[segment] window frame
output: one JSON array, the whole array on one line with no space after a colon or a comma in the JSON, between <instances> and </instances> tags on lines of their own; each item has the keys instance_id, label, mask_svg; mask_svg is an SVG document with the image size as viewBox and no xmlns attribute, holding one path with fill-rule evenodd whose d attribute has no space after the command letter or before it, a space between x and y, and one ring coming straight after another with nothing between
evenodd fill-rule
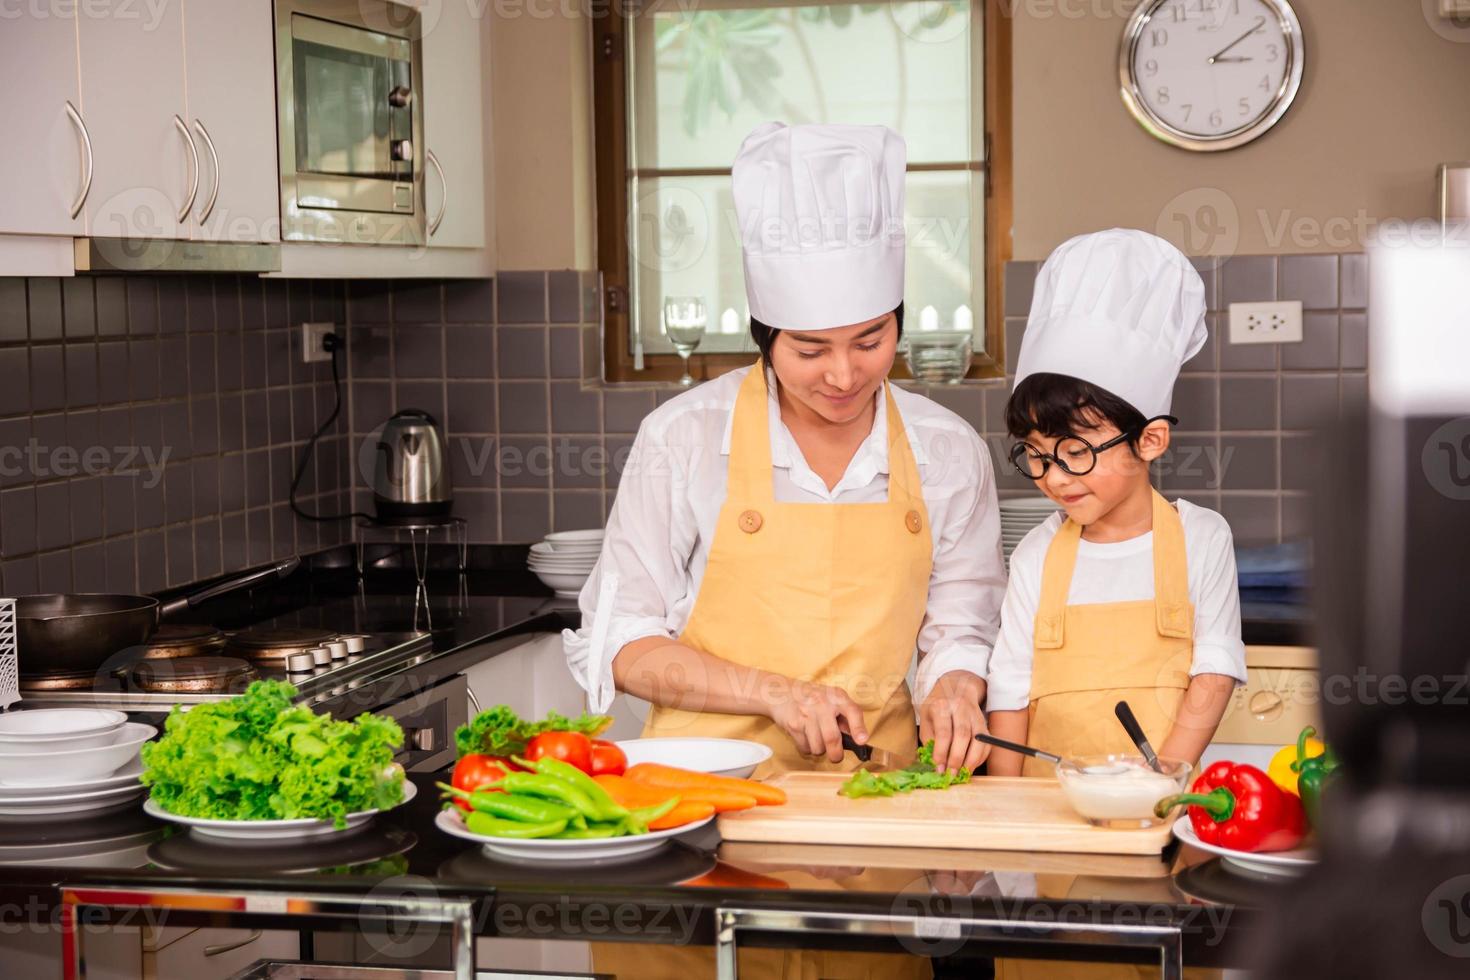
<instances>
[{"instance_id":1,"label":"window frame","mask_svg":"<svg viewBox=\"0 0 1470 980\"><path fill-rule=\"evenodd\" d=\"M631 284L628 199L628 124L625 37L639 4L613 4L606 16L592 19L593 95L598 264L603 284L603 379L608 382L672 383L683 375L683 363L676 354L644 354L644 368L636 370L630 342ZM1003 285L1005 267L1011 256L1012 200L1011 24L1001 0L971 0L983 4L984 200L984 351L974 354L965 380L997 379L1005 376ZM732 352L694 353L688 369L699 382L751 363L752 354ZM890 376L895 380L912 380L903 357L898 357ZM909 172L952 168L910 164ZM917 327L917 312L909 310L908 320Z\"/></svg>"}]
</instances>

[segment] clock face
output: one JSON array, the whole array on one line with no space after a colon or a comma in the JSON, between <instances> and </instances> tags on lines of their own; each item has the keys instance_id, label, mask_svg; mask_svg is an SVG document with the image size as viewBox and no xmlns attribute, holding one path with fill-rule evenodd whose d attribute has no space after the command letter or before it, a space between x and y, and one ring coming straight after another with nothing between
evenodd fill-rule
<instances>
[{"instance_id":1,"label":"clock face","mask_svg":"<svg viewBox=\"0 0 1470 980\"><path fill-rule=\"evenodd\" d=\"M1193 150L1226 150L1256 138L1271 128L1287 110L1299 87L1304 63L1300 24L1286 0L1151 0L1136 9L1124 38L1120 65L1125 103L1146 129L1165 141Z\"/></svg>"}]
</instances>

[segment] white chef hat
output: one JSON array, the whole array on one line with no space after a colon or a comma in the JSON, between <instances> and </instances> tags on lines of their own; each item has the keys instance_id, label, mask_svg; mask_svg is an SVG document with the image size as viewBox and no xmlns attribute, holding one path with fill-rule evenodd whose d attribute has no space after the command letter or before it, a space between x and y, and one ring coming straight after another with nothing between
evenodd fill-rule
<instances>
[{"instance_id":1,"label":"white chef hat","mask_svg":"<svg viewBox=\"0 0 1470 980\"><path fill-rule=\"evenodd\" d=\"M1131 229L1115 229L1072 238L1056 249L1040 269L1017 364L1016 385L1032 374L1053 373L1085 380L1123 399L1148 418L1169 413L1174 385L1181 366L1201 349L1206 341L1204 282L1189 260L1173 245L1151 234Z\"/></svg>"},{"instance_id":2,"label":"white chef hat","mask_svg":"<svg viewBox=\"0 0 1470 980\"><path fill-rule=\"evenodd\" d=\"M743 140L732 169L733 196L742 240L746 289L750 316L770 326L785 329L822 330L862 322L896 309L903 297L905 243L903 224L906 145L896 131L881 125L798 125L770 122L759 126Z\"/></svg>"}]
</instances>

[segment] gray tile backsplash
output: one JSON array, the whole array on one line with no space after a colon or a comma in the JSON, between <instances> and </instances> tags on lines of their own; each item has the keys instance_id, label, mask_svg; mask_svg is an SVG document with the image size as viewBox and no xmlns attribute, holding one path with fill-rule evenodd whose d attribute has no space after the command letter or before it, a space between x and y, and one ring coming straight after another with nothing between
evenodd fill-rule
<instances>
[{"instance_id":1,"label":"gray tile backsplash","mask_svg":"<svg viewBox=\"0 0 1470 980\"><path fill-rule=\"evenodd\" d=\"M330 410L332 389L328 365L293 365L289 314L325 319L342 310L343 283L297 283L224 275L0 279L0 591L10 594L44 591L153 591L349 538L347 526L309 525L293 516L286 504L292 469L307 437ZM348 431L345 420L327 433L303 483L302 505L312 512L336 512L347 504L348 475L342 453Z\"/></svg>"}]
</instances>

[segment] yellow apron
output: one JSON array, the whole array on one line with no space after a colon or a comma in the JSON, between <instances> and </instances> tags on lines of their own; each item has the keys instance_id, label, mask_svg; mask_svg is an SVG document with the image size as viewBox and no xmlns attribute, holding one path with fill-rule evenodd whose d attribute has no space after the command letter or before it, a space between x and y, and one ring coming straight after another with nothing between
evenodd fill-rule
<instances>
[{"instance_id":1,"label":"yellow apron","mask_svg":"<svg viewBox=\"0 0 1470 980\"><path fill-rule=\"evenodd\" d=\"M1156 491L1152 493L1154 598L1140 601L1070 605L1067 601L1083 527L1067 519L1051 542L1044 563L1035 629L1027 743L1065 757L1137 751L1113 713L1118 700L1127 700L1150 742L1157 747L1167 737L1188 684L1193 652L1193 608L1188 596L1188 571L1183 526L1175 509ZM997 980L1025 978L1106 978L1157 977L1157 967L997 959ZM1038 896L1065 899L1073 886L1073 876L1037 875ZM1044 761L1026 758L1023 776L1052 776L1055 767Z\"/></svg>"},{"instance_id":2,"label":"yellow apron","mask_svg":"<svg viewBox=\"0 0 1470 980\"><path fill-rule=\"evenodd\" d=\"M727 489L699 592L680 642L732 662L844 689L863 710L872 745L896 753L904 764L916 753L916 720L906 678L926 606L932 562L932 542L919 474L891 389L886 391L889 476L887 501L867 504L780 503L774 499L765 362L757 362L743 382L735 401ZM900 955L748 949L739 952L741 980L881 980L930 977L927 959ZM643 736L696 736L753 739L772 747L774 755L755 775L765 778L790 770L850 770L857 762L849 755L839 764L800 756L789 736L764 717L654 707ZM687 980L714 975L713 949L595 945L594 968L630 980Z\"/></svg>"}]
</instances>

